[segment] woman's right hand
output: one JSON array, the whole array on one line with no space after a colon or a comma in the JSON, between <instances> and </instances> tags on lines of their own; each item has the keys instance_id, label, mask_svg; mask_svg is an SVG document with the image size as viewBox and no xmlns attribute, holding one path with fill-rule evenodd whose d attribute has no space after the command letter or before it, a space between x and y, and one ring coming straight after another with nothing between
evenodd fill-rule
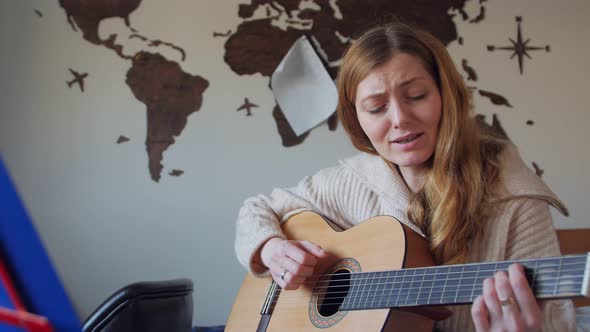
<instances>
[{"instance_id":1,"label":"woman's right hand","mask_svg":"<svg viewBox=\"0 0 590 332\"><path fill-rule=\"evenodd\" d=\"M282 289L289 290L293 290L299 288L306 278L312 275L319 258L326 258L327 254L320 246L308 241L298 241L286 240L279 238L272 238L263 245L260 253L262 262L270 271L274 280Z\"/></svg>"}]
</instances>

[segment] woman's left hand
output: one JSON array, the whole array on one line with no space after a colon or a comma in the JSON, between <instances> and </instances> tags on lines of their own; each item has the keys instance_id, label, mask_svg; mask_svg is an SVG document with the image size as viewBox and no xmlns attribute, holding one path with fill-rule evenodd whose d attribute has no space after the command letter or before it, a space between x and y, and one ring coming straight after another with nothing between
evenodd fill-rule
<instances>
[{"instance_id":1,"label":"woman's left hand","mask_svg":"<svg viewBox=\"0 0 590 332\"><path fill-rule=\"evenodd\" d=\"M525 276L523 267L518 264L513 264L509 266L508 273L504 271L498 271L493 278L484 279L483 294L476 298L471 309L471 314L477 331L541 331L542 319L542 314L541 309L536 300Z\"/></svg>"}]
</instances>

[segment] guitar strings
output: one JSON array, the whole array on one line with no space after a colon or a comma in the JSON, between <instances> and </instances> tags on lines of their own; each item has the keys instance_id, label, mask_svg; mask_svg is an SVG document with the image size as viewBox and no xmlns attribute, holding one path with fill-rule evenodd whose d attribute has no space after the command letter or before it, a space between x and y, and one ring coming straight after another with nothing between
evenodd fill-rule
<instances>
[{"instance_id":1,"label":"guitar strings","mask_svg":"<svg viewBox=\"0 0 590 332\"><path fill-rule=\"evenodd\" d=\"M397 291L395 287L397 285L403 284L409 282L390 282L392 283L372 284L365 284L353 285L352 288L357 288L349 291L338 291L332 292L328 291L318 292L314 292L319 288L307 289L312 291L314 295L320 295L343 293L349 293L362 294L374 292L374 293L386 291L392 292ZM409 295L413 291L419 295L424 289L430 290L430 293L444 293L449 290L459 292L463 288L473 287L473 289L477 289L476 286L480 286L483 287L483 280L488 276L482 276L474 279L482 282L477 282L469 284L443 285L444 286L438 285L426 286L403 288L401 289L402 291L407 290ZM538 283L536 281L532 288L551 288L554 290L549 290L547 294L553 293L560 287L571 287L578 286L581 288L583 282L581 277L562 277L557 280L553 280L554 282ZM369 286L388 286L391 285L391 288L383 289L360 289L360 287ZM346 287L348 286L334 286L330 288L339 288ZM568 284L563 284L564 282L568 282ZM308 297L305 294L303 297ZM291 296L292 299L295 296Z\"/></svg>"},{"instance_id":2,"label":"guitar strings","mask_svg":"<svg viewBox=\"0 0 590 332\"><path fill-rule=\"evenodd\" d=\"M418 287L396 288L396 283L370 284L364 284L349 286L337 286L322 288L317 288L311 289L314 295L322 296L343 293L360 294L375 292L373 293L387 291L392 292L401 289L402 291L407 290L407 293L417 293L417 295L421 294L424 290L430 290L430 294L437 293L442 293L450 291L462 292L469 291L467 288L476 288L474 286L480 285L482 288L483 280L488 277L483 276L473 279L478 281L470 284L452 285L443 286L437 285L421 285ZM581 288L582 282L582 277L562 277L558 280L544 283L540 282L535 282L532 286L533 289L554 289L552 290L546 290L553 293L557 287L576 287ZM341 288L349 287L349 291L342 291ZM381 289L369 288L373 286L382 287ZM390 287L385 288L385 286L392 286ZM439 291L442 286L443 290ZM369 286L368 290L365 286Z\"/></svg>"},{"instance_id":3,"label":"guitar strings","mask_svg":"<svg viewBox=\"0 0 590 332\"><path fill-rule=\"evenodd\" d=\"M459 274L459 272L444 274L437 274L437 276L446 276L447 278L442 280L417 280L419 281L411 280L397 280L400 279L416 276L406 276L394 277L392 282L389 280L393 279L388 277L372 278L338 279L337 282L348 281L353 280L353 287L370 286L375 286L394 285L418 283L431 282L435 283L440 282L444 282L450 287L456 286L459 287L459 284L454 285L448 285L448 282L459 281L469 279L480 279L482 280L492 276L489 274L484 274L492 272L495 273L495 270L488 270L486 271L479 271L483 274L475 277L468 277L448 278L450 274ZM555 272L538 272L535 274L535 278L534 282L537 284L546 280L552 281L556 279ZM581 274L585 270L584 268L562 270L562 273L575 274ZM310 289L313 290L326 289L340 287L347 287L343 285L335 285L329 286L316 286ZM556 278L558 279L575 278L582 278L582 275L572 276L563 275ZM385 279L385 282L381 283L374 283L373 280L382 280ZM330 280L326 279L324 283L328 282ZM369 281L364 284L363 281ZM530 272L528 275L531 276Z\"/></svg>"},{"instance_id":4,"label":"guitar strings","mask_svg":"<svg viewBox=\"0 0 590 332\"><path fill-rule=\"evenodd\" d=\"M406 293L404 292L389 290L389 295L385 295L383 291L379 295L377 290L370 291L368 290L348 296L333 297L325 298L325 300L333 302L349 298L348 305L354 308L358 299L357 307L361 306L361 301L364 300L365 309L368 301L372 296L370 304L372 306L375 304L380 307L384 307L382 304L391 304L388 302L393 302L391 306L384 306L387 307L394 307L402 305L450 304L457 303L470 303L474 300L476 296L481 295L483 288L480 282L475 284L467 285L464 286L477 286L472 289L471 295L445 295L445 289L441 292L434 292L439 294L432 294L433 287L426 287L420 290ZM312 296L300 296L292 295L281 300L281 307L285 306L289 307L298 306L302 304L307 306ZM566 296L581 296L580 291L576 292L561 292L556 295L554 290L536 292L534 296L539 297L546 295L551 297ZM423 289L430 290L429 298L423 303L424 299L419 297ZM280 292L272 297L271 306L276 306ZM569 287L581 288L582 282L578 282ZM338 303L328 303L328 305L335 305ZM391 301L393 297L396 297L395 301ZM459 291L452 289L450 292ZM399 300L405 298L405 300L401 301ZM378 296L379 300L375 301ZM317 296L318 300L321 297Z\"/></svg>"},{"instance_id":5,"label":"guitar strings","mask_svg":"<svg viewBox=\"0 0 590 332\"><path fill-rule=\"evenodd\" d=\"M518 263L526 267L530 267L527 263L537 264L534 268L539 270L575 264L585 264L587 255L583 255L565 256L558 258L561 262L555 265L548 265L546 264L539 266L539 262L549 261L553 264L556 259L555 257L550 257L538 259L506 261L499 262L477 263L470 264L429 267L414 268L406 269L384 271L364 272L351 272L346 274L353 275L359 275L373 273L389 273L387 272L399 273L405 271L423 271L429 269L435 270L434 275L444 275L444 273L462 273L483 272L487 272L490 270L479 270L479 267L483 267L488 268L493 266L494 272L503 269L502 264L506 268L513 263ZM316 282L321 279L327 279L340 274L336 273L329 274L321 274L312 276L306 279L311 283ZM477 265L478 270L472 271L453 271L437 273L438 270L463 268ZM424 274L428 276L432 274Z\"/></svg>"},{"instance_id":6,"label":"guitar strings","mask_svg":"<svg viewBox=\"0 0 590 332\"><path fill-rule=\"evenodd\" d=\"M342 276L347 275L351 277L339 279L337 281L361 280L372 280L398 278L419 277L425 277L434 276L434 278L444 277L446 276L449 281L448 277L454 275L461 275L472 273L472 274L496 272L505 268L497 266L486 266L487 269L472 271L456 271L440 272L436 270L432 273L416 274L417 271L423 272L428 268L406 269L385 271L365 272L335 273L310 276L301 284L304 285L328 281L335 276ZM538 267L536 273L535 271L525 270L525 274L532 276L538 276L542 273L556 273L555 269L559 270L562 273L576 270L568 269L573 265L584 270L585 266L580 266L583 262L571 261L555 265L543 265L542 267ZM395 275L386 275L392 273ZM370 274L374 274L374 276L370 276ZM375 275L381 275L378 277ZM408 273L413 272L413 274Z\"/></svg>"},{"instance_id":7,"label":"guitar strings","mask_svg":"<svg viewBox=\"0 0 590 332\"><path fill-rule=\"evenodd\" d=\"M401 289L401 290L393 288L381 289L360 289L344 291L337 291L315 292L311 293L315 296L339 294L351 294L352 297L359 296L364 296L371 293L397 292L400 294L409 295L413 294L419 296L424 292L428 291L430 295L438 293L442 295L447 292L464 292L470 290L461 290L461 288L470 288L474 291L483 289L483 280L486 277L482 277L480 282L468 284L449 286L422 286L418 287ZM538 295L547 295L554 294L560 287L581 288L583 281L574 279L574 281L566 285L556 286L567 280L560 280L555 283L546 283L541 285L537 284L532 287L535 288L552 288L555 290L549 290L537 292ZM379 286L392 285L395 283L390 283L388 284L379 284ZM303 295L302 298L308 298L310 295ZM290 298L296 298L297 296L291 294ZM439 291L440 287L444 290ZM331 300L336 298L330 297ZM564 277L563 279L567 279L568 277ZM573 277L568 278L572 279Z\"/></svg>"},{"instance_id":8,"label":"guitar strings","mask_svg":"<svg viewBox=\"0 0 590 332\"><path fill-rule=\"evenodd\" d=\"M399 280L405 278L433 277L433 279L427 280L422 279L421 282L436 282L460 280L474 278L469 276L463 276L466 274L475 274L478 278L480 273L490 277L499 269L491 269L490 270L486 270L462 272L454 272L427 274L397 275L389 276L382 272L365 272L362 274L355 274L348 278L335 279L334 282L359 281L370 281L364 285L374 285L373 281L379 281L384 279L388 281L392 279L396 282L415 282L417 281ZM562 274L583 272L586 268L577 266L575 267L566 269L562 268L558 271L545 271L529 272L525 271L525 276L533 277L537 280L545 280L540 278L552 279L550 275L560 273ZM328 277L308 281L307 279L300 285L307 285L321 283L326 283L332 281L331 276L343 276L347 274L333 274ZM375 276L371 277L370 274L380 274L380 277ZM315 289L330 286L316 286ZM449 276L454 277L458 276L458 278L449 278ZM545 269L550 269L549 267Z\"/></svg>"},{"instance_id":9,"label":"guitar strings","mask_svg":"<svg viewBox=\"0 0 590 332\"><path fill-rule=\"evenodd\" d=\"M327 294L352 293L349 298L363 298L366 294L364 293L375 293L375 297L380 290L382 298L387 290L391 295L404 296L417 295L421 294L424 289L430 290L430 300L434 299L434 300L438 299L436 293L440 293L441 296L450 289L451 292L459 292L461 288L472 287L472 293L478 292L478 294L481 294L483 280L489 276L484 275L473 278L476 280L481 280L481 282L477 282L473 284L455 285L446 285L442 286L438 285L434 285L427 287L420 286L419 288L410 286L410 288L407 293L403 292L406 289L398 290L394 290L395 285L418 283L424 284L424 280L418 281L399 281L380 283L376 284L372 283L358 284L354 284L350 287L354 290L335 292L326 291L313 293L313 295L321 296ZM567 279L579 279L582 277L561 276L558 281L553 278L547 278L547 279L556 281L556 283L547 283L540 285L538 284L543 281L539 278L532 286L546 286L543 288L550 288L554 290L542 291L536 293L537 296L546 295L555 295L557 289L563 286L581 288L582 282L580 281L572 281ZM298 295L291 293L287 300L293 303L293 300L304 299L306 303L311 295ZM378 290L364 289L353 289L355 288L377 286L387 286L391 285L391 288ZM348 286L336 285L335 286L319 287L311 288L312 292L318 289L340 288ZM326 299L333 301L346 298L346 296L342 297L330 297ZM575 270L568 270L568 272L583 272L585 269L577 269ZM273 304L277 302L278 294L274 295L272 300ZM457 280L462 280L461 278L447 279L446 281ZM539 275L544 275L543 271L536 274ZM570 282L565 285L561 285L568 280ZM456 298L459 296L457 295L449 297L452 298ZM493 270L481 271L479 272L489 272ZM433 290L436 295L432 296ZM551 274L546 272L545 274Z\"/></svg>"}]
</instances>

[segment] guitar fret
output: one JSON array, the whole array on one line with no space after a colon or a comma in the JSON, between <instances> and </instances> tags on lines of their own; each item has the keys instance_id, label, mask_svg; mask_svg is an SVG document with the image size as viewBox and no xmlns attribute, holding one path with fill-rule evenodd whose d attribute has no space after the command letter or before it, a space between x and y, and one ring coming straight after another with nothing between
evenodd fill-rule
<instances>
[{"instance_id":1,"label":"guitar fret","mask_svg":"<svg viewBox=\"0 0 590 332\"><path fill-rule=\"evenodd\" d=\"M428 299L433 287L432 283L434 274L434 269L430 268L425 268L427 269L420 270L420 284L418 292L414 302L417 305L424 304L428 303Z\"/></svg>"},{"instance_id":2,"label":"guitar fret","mask_svg":"<svg viewBox=\"0 0 590 332\"><path fill-rule=\"evenodd\" d=\"M534 291L543 294L552 294L556 291L555 287L548 282L555 280L558 276L558 272L556 269L555 261L553 259L549 260L545 260L540 263L540 267L534 272L539 274L534 285ZM541 274L544 277L540 277Z\"/></svg>"},{"instance_id":3,"label":"guitar fret","mask_svg":"<svg viewBox=\"0 0 590 332\"><path fill-rule=\"evenodd\" d=\"M402 287L398 287L396 290L396 299L393 305L397 307L399 304L399 298L401 291ZM395 285L397 285L404 279L400 277L402 271L397 271L395 279L395 280L399 283Z\"/></svg>"},{"instance_id":4,"label":"guitar fret","mask_svg":"<svg viewBox=\"0 0 590 332\"><path fill-rule=\"evenodd\" d=\"M389 275L393 277L393 279L389 292L385 301L387 307L391 307L393 306L392 299L392 294L394 290L395 288L396 290L396 277L397 271L390 271Z\"/></svg>"},{"instance_id":5,"label":"guitar fret","mask_svg":"<svg viewBox=\"0 0 590 332\"><path fill-rule=\"evenodd\" d=\"M474 280L472 285L471 292L471 297L470 295L471 301L474 301L476 296L475 295L474 293L476 288L476 285L480 283L478 279L479 271L480 265L476 266L476 271ZM479 295L478 293L477 295Z\"/></svg>"},{"instance_id":6,"label":"guitar fret","mask_svg":"<svg viewBox=\"0 0 590 332\"><path fill-rule=\"evenodd\" d=\"M431 282L430 287L428 298L426 302L426 303L430 303L430 301L436 278L438 269L434 268L431 270L434 270L434 275Z\"/></svg>"},{"instance_id":7,"label":"guitar fret","mask_svg":"<svg viewBox=\"0 0 590 332\"><path fill-rule=\"evenodd\" d=\"M365 287L366 292L364 305L364 309L370 308L369 307L369 300L373 297L371 296L372 286L372 281L374 278L374 272L369 272L367 280L365 281L366 283L366 289Z\"/></svg>"},{"instance_id":8,"label":"guitar fret","mask_svg":"<svg viewBox=\"0 0 590 332\"><path fill-rule=\"evenodd\" d=\"M352 301L354 301L356 291L355 288L355 275L351 274L350 277L350 286L349 290L344 299L341 308L343 310L348 310L351 306Z\"/></svg>"},{"instance_id":9,"label":"guitar fret","mask_svg":"<svg viewBox=\"0 0 590 332\"><path fill-rule=\"evenodd\" d=\"M448 267L446 268L447 272L445 274L445 280L443 288L441 295L440 303L442 304L445 296L447 286L448 278L448 272L450 269Z\"/></svg>"},{"instance_id":10,"label":"guitar fret","mask_svg":"<svg viewBox=\"0 0 590 332\"><path fill-rule=\"evenodd\" d=\"M389 277L387 273L386 272L382 272L381 274L380 272L380 280L382 281L379 285L380 290L379 293L380 293L379 298L376 305L378 309L387 303L383 301L384 294L389 284Z\"/></svg>"},{"instance_id":11,"label":"guitar fret","mask_svg":"<svg viewBox=\"0 0 590 332\"><path fill-rule=\"evenodd\" d=\"M363 305L363 309L367 309L368 307L368 302L369 296L371 289L371 284L370 279L371 281L373 272L369 272L369 273L365 282L366 287L363 288L363 295L365 298L364 304ZM367 294L365 296L364 291L365 289L367 292Z\"/></svg>"},{"instance_id":12,"label":"guitar fret","mask_svg":"<svg viewBox=\"0 0 590 332\"><path fill-rule=\"evenodd\" d=\"M362 280L362 284L361 293L359 298L359 302L358 306L359 308L363 308L363 306L361 304L361 303L363 299L366 301L365 291L367 287L368 278L368 274L365 274L363 279Z\"/></svg>"},{"instance_id":13,"label":"guitar fret","mask_svg":"<svg viewBox=\"0 0 590 332\"><path fill-rule=\"evenodd\" d=\"M411 276L407 276L407 278L403 278L409 282L408 285L407 290L408 290L406 298L404 302L404 305L407 305L409 301L410 293L411 295L412 283L412 279L414 279ZM415 270L405 270L407 271L411 271L413 277ZM409 278L409 280L407 279L408 278Z\"/></svg>"},{"instance_id":14,"label":"guitar fret","mask_svg":"<svg viewBox=\"0 0 590 332\"><path fill-rule=\"evenodd\" d=\"M532 275L531 287L534 293L536 293L535 286L536 278L538 274L538 261L535 261L534 264L534 268L532 272L533 276Z\"/></svg>"},{"instance_id":15,"label":"guitar fret","mask_svg":"<svg viewBox=\"0 0 590 332\"><path fill-rule=\"evenodd\" d=\"M387 280L383 280L384 278L383 273L379 272L377 277L376 292L375 297L374 295L374 300L377 299L377 300L374 304L372 301L372 307L377 309L380 305L382 296L383 296L383 288L385 287L386 283Z\"/></svg>"},{"instance_id":16,"label":"guitar fret","mask_svg":"<svg viewBox=\"0 0 590 332\"><path fill-rule=\"evenodd\" d=\"M416 270L419 271L423 274L420 275L420 285L418 289L418 293L416 297L415 298L415 304L418 304L420 301L420 297L422 290L424 282L424 274L425 270Z\"/></svg>"},{"instance_id":17,"label":"guitar fret","mask_svg":"<svg viewBox=\"0 0 590 332\"><path fill-rule=\"evenodd\" d=\"M385 273L381 272L379 272L377 277L377 281L375 299L375 303L371 306L374 308L379 308L381 304L381 298L382 300L384 290L387 284L387 281Z\"/></svg>"},{"instance_id":18,"label":"guitar fret","mask_svg":"<svg viewBox=\"0 0 590 332\"><path fill-rule=\"evenodd\" d=\"M379 292L379 287L381 279L380 278L380 273L376 272L375 271L373 280L371 280L371 290L372 288L371 303L369 307L370 308L375 308L375 302L374 302L377 297L377 295Z\"/></svg>"},{"instance_id":19,"label":"guitar fret","mask_svg":"<svg viewBox=\"0 0 590 332\"><path fill-rule=\"evenodd\" d=\"M406 306L413 304L412 300L415 296L414 292L415 292L416 289L414 284L415 282L415 276L416 270L412 270L410 276L409 274L407 278L408 282L408 291L404 301L403 305Z\"/></svg>"},{"instance_id":20,"label":"guitar fret","mask_svg":"<svg viewBox=\"0 0 590 332\"><path fill-rule=\"evenodd\" d=\"M558 281L561 275L562 261L563 260L559 260L559 266L557 272L557 279ZM553 290L553 295L557 295L558 288L559 282L556 282L555 285L554 292Z\"/></svg>"},{"instance_id":21,"label":"guitar fret","mask_svg":"<svg viewBox=\"0 0 590 332\"><path fill-rule=\"evenodd\" d=\"M410 295L410 287L412 287L412 279L408 274L414 271L410 270L403 270L402 285L401 284L402 290L402 292L400 292L402 297L401 302L398 304L401 306L405 306L408 302L408 298Z\"/></svg>"},{"instance_id":22,"label":"guitar fret","mask_svg":"<svg viewBox=\"0 0 590 332\"><path fill-rule=\"evenodd\" d=\"M368 302L369 298L371 299L371 303L366 307L368 308L372 308L373 302L376 294L374 281L379 279L376 279L376 273L372 272L374 274L369 278L368 283L368 288L369 292L368 293L367 300Z\"/></svg>"},{"instance_id":23,"label":"guitar fret","mask_svg":"<svg viewBox=\"0 0 590 332\"><path fill-rule=\"evenodd\" d=\"M456 303L458 302L458 298L460 291L461 287L461 283L463 280L463 274L464 268L461 268L460 274L459 276L459 280L457 285L457 289L455 295L454 302Z\"/></svg>"},{"instance_id":24,"label":"guitar fret","mask_svg":"<svg viewBox=\"0 0 590 332\"><path fill-rule=\"evenodd\" d=\"M472 288L476 281L474 277L477 273L473 271L478 269L473 265L465 265L461 273L461 278L459 286L458 298L457 299L458 303L467 303L472 301Z\"/></svg>"},{"instance_id":25,"label":"guitar fret","mask_svg":"<svg viewBox=\"0 0 590 332\"><path fill-rule=\"evenodd\" d=\"M368 284L370 277L370 273L367 273L362 280L361 298L359 300L359 308L364 309L366 308L366 302L369 289L370 288Z\"/></svg>"},{"instance_id":26,"label":"guitar fret","mask_svg":"<svg viewBox=\"0 0 590 332\"><path fill-rule=\"evenodd\" d=\"M358 274L356 275L355 276L355 285L356 283L355 289L354 300L353 298L351 307L354 308L358 308L358 304L362 296L361 292L362 282L362 278L363 274Z\"/></svg>"},{"instance_id":27,"label":"guitar fret","mask_svg":"<svg viewBox=\"0 0 590 332\"><path fill-rule=\"evenodd\" d=\"M447 287L448 295L450 296L451 300L447 299L447 296L445 295L446 302L449 303L453 302L452 298L453 299L457 298L458 289L458 285L460 281L460 279L455 277L458 272L459 267L457 266L451 266L449 270L452 274L452 278L448 278L447 281Z\"/></svg>"}]
</instances>

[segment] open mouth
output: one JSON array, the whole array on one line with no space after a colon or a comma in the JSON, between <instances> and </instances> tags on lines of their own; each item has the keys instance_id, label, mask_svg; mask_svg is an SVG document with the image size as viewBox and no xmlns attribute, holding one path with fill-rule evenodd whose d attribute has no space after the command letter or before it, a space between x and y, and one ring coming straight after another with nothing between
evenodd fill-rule
<instances>
[{"instance_id":1,"label":"open mouth","mask_svg":"<svg viewBox=\"0 0 590 332\"><path fill-rule=\"evenodd\" d=\"M423 133L420 133L416 134L399 139L393 141L393 143L404 144L406 144L414 141L424 134Z\"/></svg>"}]
</instances>

